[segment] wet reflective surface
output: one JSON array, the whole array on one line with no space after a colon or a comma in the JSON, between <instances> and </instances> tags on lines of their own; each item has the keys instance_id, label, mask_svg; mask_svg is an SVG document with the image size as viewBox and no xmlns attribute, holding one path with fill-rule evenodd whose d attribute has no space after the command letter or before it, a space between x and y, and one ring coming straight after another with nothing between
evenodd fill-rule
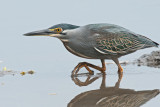
<instances>
[{"instance_id":1,"label":"wet reflective surface","mask_svg":"<svg viewBox=\"0 0 160 107\"><path fill-rule=\"evenodd\" d=\"M123 76L118 76L117 69L116 65L111 64L107 65L108 71L106 71L106 75L102 74L97 71L96 70L94 75L85 74L87 72L84 68L80 71L78 76L71 76L71 71L64 71L54 72L47 69L44 71L38 70L40 71L35 71L32 75L27 73L27 70L25 75L22 75L22 72L12 72L11 75L7 73L0 77L0 97L1 105L4 107L16 106L17 107L26 107L30 106L41 107L47 106L48 107L107 107L105 106L112 107L140 107L138 106L145 107L157 106L160 104L159 99L160 99L159 90L160 89L159 80L160 74L159 69L155 68L151 68L143 66L139 67L135 65L129 65L123 66L124 70Z\"/></svg>"},{"instance_id":2,"label":"wet reflective surface","mask_svg":"<svg viewBox=\"0 0 160 107\"><path fill-rule=\"evenodd\" d=\"M114 87L106 87L106 83L105 85L106 79L106 74L102 74L102 82L100 88L101 89L87 91L82 93L78 95L74 98L71 101L68 105L68 107L107 107L138 107L144 104L156 96L160 93L159 89L150 90L146 90L136 91L133 89L127 89L119 88L122 77L122 75L119 76L119 78ZM85 82L81 82L76 76L75 78L73 77L72 79L75 83L76 85L81 86L86 86L90 84L100 77L95 77L91 79L89 75Z\"/></svg>"}]
</instances>

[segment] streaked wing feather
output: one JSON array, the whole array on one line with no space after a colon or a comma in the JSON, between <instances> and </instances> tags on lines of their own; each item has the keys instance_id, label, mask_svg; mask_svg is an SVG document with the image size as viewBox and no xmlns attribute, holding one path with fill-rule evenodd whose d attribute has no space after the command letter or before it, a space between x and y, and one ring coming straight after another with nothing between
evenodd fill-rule
<instances>
[{"instance_id":1,"label":"streaked wing feather","mask_svg":"<svg viewBox=\"0 0 160 107\"><path fill-rule=\"evenodd\" d=\"M94 47L95 49L101 53L106 54L116 55L119 54L127 54L136 51L136 50L151 47L158 47L159 44L144 36L136 34L122 27L116 25L108 24L92 24L87 26L88 28L91 32L93 34L99 35L100 36L96 36L96 40L97 46Z\"/></svg>"},{"instance_id":2,"label":"streaked wing feather","mask_svg":"<svg viewBox=\"0 0 160 107\"><path fill-rule=\"evenodd\" d=\"M110 33L110 36L106 37L102 36L98 37L96 41L97 43L97 47L95 47L97 51L98 50L101 51L106 54L110 54L114 55L121 54L127 54L127 53L135 51L141 48L145 45L143 42L138 40L138 39L139 38L134 35L130 33L123 32L119 32L117 33Z\"/></svg>"}]
</instances>

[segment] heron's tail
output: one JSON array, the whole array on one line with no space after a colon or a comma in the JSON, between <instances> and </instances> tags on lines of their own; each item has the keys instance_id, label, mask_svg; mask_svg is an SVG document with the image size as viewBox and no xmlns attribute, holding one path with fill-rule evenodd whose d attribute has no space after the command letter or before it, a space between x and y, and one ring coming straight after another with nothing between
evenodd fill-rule
<instances>
[{"instance_id":1,"label":"heron's tail","mask_svg":"<svg viewBox=\"0 0 160 107\"><path fill-rule=\"evenodd\" d=\"M139 35L139 36L144 43L146 44L144 48L149 47L158 47L160 44L142 35Z\"/></svg>"},{"instance_id":2,"label":"heron's tail","mask_svg":"<svg viewBox=\"0 0 160 107\"><path fill-rule=\"evenodd\" d=\"M157 48L160 44L158 44L158 43L153 41L153 42L156 46Z\"/></svg>"}]
</instances>

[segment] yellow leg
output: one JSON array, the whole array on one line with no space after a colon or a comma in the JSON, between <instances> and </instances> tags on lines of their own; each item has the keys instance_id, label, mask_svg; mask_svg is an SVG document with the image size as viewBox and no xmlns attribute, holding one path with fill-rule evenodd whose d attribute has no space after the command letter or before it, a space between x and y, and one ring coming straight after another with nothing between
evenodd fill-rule
<instances>
[{"instance_id":1,"label":"yellow leg","mask_svg":"<svg viewBox=\"0 0 160 107\"><path fill-rule=\"evenodd\" d=\"M117 64L118 68L118 73L119 75L123 74L123 69L120 64L118 58L113 58L115 59L111 59Z\"/></svg>"},{"instance_id":2,"label":"yellow leg","mask_svg":"<svg viewBox=\"0 0 160 107\"><path fill-rule=\"evenodd\" d=\"M123 69L119 63L118 68L118 73L122 73L123 71Z\"/></svg>"}]
</instances>

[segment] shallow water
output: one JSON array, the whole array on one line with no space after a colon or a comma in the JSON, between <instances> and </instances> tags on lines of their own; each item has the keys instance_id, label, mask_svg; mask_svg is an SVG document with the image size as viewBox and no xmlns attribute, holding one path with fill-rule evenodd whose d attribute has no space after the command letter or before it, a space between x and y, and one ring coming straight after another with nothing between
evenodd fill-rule
<instances>
[{"instance_id":1,"label":"shallow water","mask_svg":"<svg viewBox=\"0 0 160 107\"><path fill-rule=\"evenodd\" d=\"M14 75L10 74L6 74L0 77L0 97L1 107L29 107L27 106L34 107L75 107L104 107L106 104L110 107L115 107L117 103L120 104L129 104L125 107L131 107L139 104L143 107L150 107L152 106L157 107L160 103L159 99L160 99L159 91L160 87L159 83L160 79L160 70L156 68L151 68L143 66L139 67L135 65L131 65L123 66L124 70L124 73L121 81L118 81L118 75L116 71L117 67L113 64L109 64L111 65L107 65L108 70L106 71L106 75L99 74L96 70L94 75L83 74L87 72L84 68L78 73L82 74L77 77L71 77L70 75L71 71L66 70L55 72L51 70L47 69L45 71L37 70L33 75L29 74L21 75L19 71L15 72L12 71ZM112 106L108 105L113 104Z\"/></svg>"},{"instance_id":2,"label":"shallow water","mask_svg":"<svg viewBox=\"0 0 160 107\"><path fill-rule=\"evenodd\" d=\"M0 7L0 11L1 15L0 20L1 22L0 27L1 31L0 38L0 69L6 66L8 68L4 71L0 70L0 107L70 107L75 106L78 99L78 105L83 105L82 103L86 102L87 107L91 106L94 107L96 103L97 106L105 104L104 102L115 102L115 98L120 99L125 96L129 99L124 101L118 100L123 105L127 100L131 105L130 101L135 102L144 103L141 107L159 107L160 103L160 95L155 95L156 91L152 93L152 90L160 89L160 69L151 67L131 65L123 66L124 72L122 80L118 82L120 86L115 88L114 87L118 80L117 67L115 64L111 64L107 65L106 76L100 75L98 71L95 71L95 75L91 77L91 82L83 84L72 80L77 78L71 78L71 72L76 65L81 61L82 62L86 61L100 66L100 61L83 59L73 55L68 52L60 41L54 38L48 37L27 37L22 35L31 31L45 29L59 23L68 23L80 26L93 23L108 23L120 25L134 32L145 36L159 43L160 38L159 34L160 22L160 14L158 14L160 9L160 0L124 0L118 1L112 0L101 0L100 2L97 0L81 0L77 1L73 0L61 0L60 2L56 0L47 0L43 1L37 0L28 0L24 1L16 0L11 1L5 0L1 0ZM143 55L159 49L160 48L151 48L149 49L141 50L121 58L120 61L133 61ZM81 75L77 77L82 81L84 81L89 77L86 75ZM100 87L105 77L106 88L102 91ZM144 91L146 92L145 96L150 95L150 100L146 101L147 99L142 101ZM79 73L86 73L86 69L82 69ZM34 74L28 74L29 70L34 70ZM129 100L130 98L135 99L142 98L138 101ZM13 70L10 73L5 71L9 69ZM104 96L95 93L104 93ZM77 86L80 84L86 86ZM112 93L109 89L113 89ZM96 90L94 94L92 90ZM128 90L134 90L132 92ZM93 103L89 101L95 101ZM115 91L115 89L120 91Z\"/></svg>"}]
</instances>

